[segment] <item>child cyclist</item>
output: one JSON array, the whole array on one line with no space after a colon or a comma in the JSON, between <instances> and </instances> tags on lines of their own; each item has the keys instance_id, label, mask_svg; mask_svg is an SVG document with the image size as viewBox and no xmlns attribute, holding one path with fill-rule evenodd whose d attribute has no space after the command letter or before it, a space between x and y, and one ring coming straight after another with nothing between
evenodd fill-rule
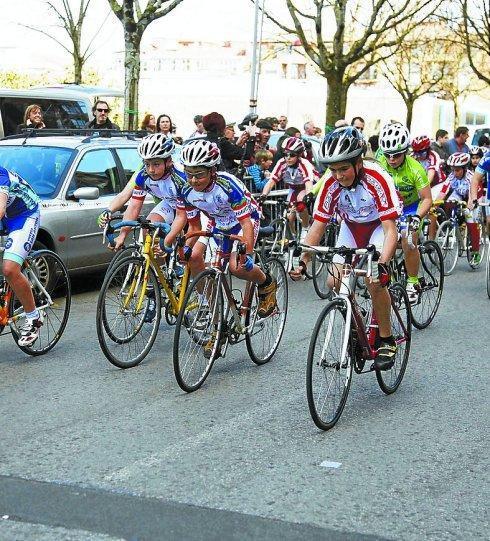
<instances>
[{"instance_id":1,"label":"child cyclist","mask_svg":"<svg viewBox=\"0 0 490 541\"><path fill-rule=\"evenodd\" d=\"M473 172L470 168L470 164L471 158L469 153L458 152L449 156L447 163L451 168L451 172L448 178L450 186L449 196L447 197L448 214L453 202L464 201L467 203L469 208L464 209L464 215L467 226L471 244L472 257L471 264L478 265L481 260L481 256L479 252L480 236L478 224L474 222L479 209L470 210L470 190Z\"/></svg>"},{"instance_id":2,"label":"child cyclist","mask_svg":"<svg viewBox=\"0 0 490 541\"><path fill-rule=\"evenodd\" d=\"M23 347L33 344L39 337L40 328L43 323L43 314L37 310L29 281L22 273L22 266L35 241L39 227L40 214L39 205L40 199L28 183L18 175L0 166L0 231L4 225L8 233L3 258L2 273L24 308L26 318L26 322L20 330L18 344Z\"/></svg>"},{"instance_id":3,"label":"child cyclist","mask_svg":"<svg viewBox=\"0 0 490 541\"><path fill-rule=\"evenodd\" d=\"M142 208L147 192L161 200L152 210L148 217L151 222L165 222L170 225L174 219L178 192L185 180L183 173L174 167L171 156L175 148L174 140L160 132L144 137L138 147L138 152L145 165L127 185L124 190L113 199L106 210L98 217L98 225L103 228L114 211L121 209L129 200L129 204L124 214L123 220L133 220L137 218ZM122 228L115 242L114 250L120 250L131 228Z\"/></svg>"},{"instance_id":4,"label":"child cyclist","mask_svg":"<svg viewBox=\"0 0 490 541\"><path fill-rule=\"evenodd\" d=\"M288 201L292 203L296 203L296 210L300 216L302 224L302 240L306 236L309 225L309 215L306 204L303 202L305 196L311 189L315 180L315 175L313 166L307 159L303 157L305 153L305 145L302 139L295 137L287 137L281 144L284 155L277 163L272 172L270 178L264 187L262 193L262 197L265 198L275 186L278 182L283 181L285 185L289 188ZM294 210L287 216L294 231L295 215Z\"/></svg>"},{"instance_id":5,"label":"child cyclist","mask_svg":"<svg viewBox=\"0 0 490 541\"><path fill-rule=\"evenodd\" d=\"M182 148L181 159L187 181L179 193L176 216L171 229L165 239L165 246L169 248L188 222L190 233L201 230L200 213L208 219L207 230L219 233L243 235L246 246L246 253L229 259L229 268L232 274L243 280L249 280L258 284L259 305L258 316L262 318L268 317L276 308L276 298L277 282L269 273L264 273L254 262L253 250L259 229L259 214L257 204L243 184L235 176L223 171L217 171L217 166L220 161L220 151L215 143L202 139L195 139L187 142ZM204 255L206 250L207 238L200 237L187 240L187 248L183 248L188 255L192 247L188 263L193 277L205 269ZM237 253L234 243L225 238L222 249L226 253ZM212 353L215 340L213 336L204 346L204 355L209 358Z\"/></svg>"}]
</instances>

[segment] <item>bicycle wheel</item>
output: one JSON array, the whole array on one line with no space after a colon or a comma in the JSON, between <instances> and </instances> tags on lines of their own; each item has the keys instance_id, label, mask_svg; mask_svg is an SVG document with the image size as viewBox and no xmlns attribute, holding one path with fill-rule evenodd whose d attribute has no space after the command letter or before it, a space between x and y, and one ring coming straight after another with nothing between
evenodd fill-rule
<instances>
[{"instance_id":1,"label":"bicycle wheel","mask_svg":"<svg viewBox=\"0 0 490 541\"><path fill-rule=\"evenodd\" d=\"M317 295L322 299L331 299L332 291L327 282L329 275L329 270L331 263L331 257L326 254L315 254L312 261L312 277L314 289Z\"/></svg>"},{"instance_id":2,"label":"bicycle wheel","mask_svg":"<svg viewBox=\"0 0 490 541\"><path fill-rule=\"evenodd\" d=\"M11 299L9 317L22 316L11 324L12 334L19 348L26 353L33 356L41 355L52 349L62 336L68 320L71 304L71 284L66 266L57 254L47 249L43 249L32 253L27 259L27 266L22 270L30 282L36 306L42 315L43 324L40 329L39 338L32 344L28 346L19 346L18 342L20 330L25 320L25 311L14 294Z\"/></svg>"},{"instance_id":3,"label":"bicycle wheel","mask_svg":"<svg viewBox=\"0 0 490 541\"><path fill-rule=\"evenodd\" d=\"M224 299L219 280L220 274L213 269L206 269L197 276L187 291L177 320L174 338L173 351L173 362L174 372L178 385L186 392L192 392L200 388L209 374L215 359L219 357L222 344L222 336L224 317ZM215 341L209 354L205 354L204 347L211 341Z\"/></svg>"},{"instance_id":4,"label":"bicycle wheel","mask_svg":"<svg viewBox=\"0 0 490 541\"><path fill-rule=\"evenodd\" d=\"M126 246L117 252L115 254L111 260L108 267L106 271L104 280L109 275L111 271L117 264L124 259L131 257L135 257L139 256L140 252L140 245L129 245L131 246Z\"/></svg>"},{"instance_id":5,"label":"bicycle wheel","mask_svg":"<svg viewBox=\"0 0 490 541\"><path fill-rule=\"evenodd\" d=\"M286 321L288 306L288 287L287 274L281 261L276 258L270 258L265 265L271 275L277 282L276 300L277 298L276 308L272 314L264 319L257 316L258 304L258 298L257 287L254 287L254 292L250 307L247 313L245 324L251 327L245 336L247 350L252 361L256 364L261 365L266 363L272 358L278 347L282 337Z\"/></svg>"},{"instance_id":6,"label":"bicycle wheel","mask_svg":"<svg viewBox=\"0 0 490 541\"><path fill-rule=\"evenodd\" d=\"M444 261L444 274L447 276L453 272L457 264L459 253L459 237L456 232L456 229L449 219L441 224L438 228L436 236L436 240L441 250Z\"/></svg>"},{"instance_id":7,"label":"bicycle wheel","mask_svg":"<svg viewBox=\"0 0 490 541\"><path fill-rule=\"evenodd\" d=\"M486 266L486 283L487 295L490 299L490 245L487 253Z\"/></svg>"},{"instance_id":8,"label":"bicycle wheel","mask_svg":"<svg viewBox=\"0 0 490 541\"><path fill-rule=\"evenodd\" d=\"M383 371L376 370L376 377L379 385L382 391L387 394L391 394L397 390L404 376L410 353L411 339L411 321L410 306L407 294L404 288L399 284L394 283L389 289L391 300L392 308L390 317L393 337L395 338L397 345L397 350L393 367L389 370Z\"/></svg>"},{"instance_id":9,"label":"bicycle wheel","mask_svg":"<svg viewBox=\"0 0 490 541\"><path fill-rule=\"evenodd\" d=\"M418 329L424 329L430 324L437 312L443 292L444 282L444 266L442 253L437 243L433 241L426 241L423 245L419 245L420 258L419 277L420 290L417 302L411 306L412 320L414 326Z\"/></svg>"},{"instance_id":10,"label":"bicycle wheel","mask_svg":"<svg viewBox=\"0 0 490 541\"><path fill-rule=\"evenodd\" d=\"M336 424L342 414L351 384L353 365L351 357L350 336L350 321L346 322L346 307L344 299L333 299L322 311L316 323L310 342L307 361L306 384L307 397L310 414L317 427L323 430L329 430ZM343 358L343 345L347 341L347 349Z\"/></svg>"},{"instance_id":11,"label":"bicycle wheel","mask_svg":"<svg viewBox=\"0 0 490 541\"><path fill-rule=\"evenodd\" d=\"M145 288L144 279L146 260L135 257L130 257L121 260L111 271L104 281L98 298L96 316L96 325L99 344L104 354L111 364L123 369L136 366L145 358L151 349L156 338L161 318L161 300L158 280L153 270L149 268L148 281Z\"/></svg>"}]
</instances>

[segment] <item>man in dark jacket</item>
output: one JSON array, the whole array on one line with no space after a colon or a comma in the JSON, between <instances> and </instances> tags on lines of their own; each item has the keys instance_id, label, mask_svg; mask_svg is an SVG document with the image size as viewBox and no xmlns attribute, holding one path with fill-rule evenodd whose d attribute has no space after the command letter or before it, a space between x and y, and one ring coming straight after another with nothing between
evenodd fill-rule
<instances>
[{"instance_id":1,"label":"man in dark jacket","mask_svg":"<svg viewBox=\"0 0 490 541\"><path fill-rule=\"evenodd\" d=\"M85 124L85 128L94 129L101 129L120 130L119 126L111 121L108 117L110 110L108 103L102 100L97 100L92 108L92 112L94 116L93 120Z\"/></svg>"}]
</instances>

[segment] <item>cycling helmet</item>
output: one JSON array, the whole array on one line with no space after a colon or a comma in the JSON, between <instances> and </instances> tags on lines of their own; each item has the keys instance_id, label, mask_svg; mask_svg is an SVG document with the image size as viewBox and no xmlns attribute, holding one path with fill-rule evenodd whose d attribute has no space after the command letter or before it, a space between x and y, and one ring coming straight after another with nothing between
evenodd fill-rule
<instances>
[{"instance_id":1,"label":"cycling helmet","mask_svg":"<svg viewBox=\"0 0 490 541\"><path fill-rule=\"evenodd\" d=\"M470 160L470 154L468 153L460 152L456 152L449 156L447 160L447 165L453 167L465 167L469 164Z\"/></svg>"},{"instance_id":2,"label":"cycling helmet","mask_svg":"<svg viewBox=\"0 0 490 541\"><path fill-rule=\"evenodd\" d=\"M383 153L388 154L396 154L407 150L410 143L410 134L407 128L400 123L396 122L394 123L386 124L381 130L379 138L379 145Z\"/></svg>"},{"instance_id":3,"label":"cycling helmet","mask_svg":"<svg viewBox=\"0 0 490 541\"><path fill-rule=\"evenodd\" d=\"M214 143L201 138L188 141L182 148L181 159L184 166L191 167L201 166L210 168L218 164L221 158L218 146Z\"/></svg>"},{"instance_id":4,"label":"cycling helmet","mask_svg":"<svg viewBox=\"0 0 490 541\"><path fill-rule=\"evenodd\" d=\"M430 145L431 143L429 137L425 135L420 135L422 136L415 137L412 141L411 145L414 152L422 152L430 149Z\"/></svg>"},{"instance_id":5,"label":"cycling helmet","mask_svg":"<svg viewBox=\"0 0 490 541\"><path fill-rule=\"evenodd\" d=\"M475 146L471 146L469 150L469 154L472 156L474 155L478 155L480 158L483 157L483 150L481 147L474 145Z\"/></svg>"},{"instance_id":6,"label":"cycling helmet","mask_svg":"<svg viewBox=\"0 0 490 541\"><path fill-rule=\"evenodd\" d=\"M161 133L152 134L143 138L138 147L138 153L143 160L146 160L160 158L162 159L170 157L174 150L175 146L173 139Z\"/></svg>"},{"instance_id":7,"label":"cycling helmet","mask_svg":"<svg viewBox=\"0 0 490 541\"><path fill-rule=\"evenodd\" d=\"M284 153L290 152L295 153L299 155L303 154L305 151L305 144L301 138L293 137L288 137L284 139L281 145L282 149L283 149Z\"/></svg>"},{"instance_id":8,"label":"cycling helmet","mask_svg":"<svg viewBox=\"0 0 490 541\"><path fill-rule=\"evenodd\" d=\"M352 161L356 158L362 155L364 146L364 140L360 132L352 126L338 128L326 135L320 147L319 154L320 161L325 164L334 163L345 161Z\"/></svg>"}]
</instances>

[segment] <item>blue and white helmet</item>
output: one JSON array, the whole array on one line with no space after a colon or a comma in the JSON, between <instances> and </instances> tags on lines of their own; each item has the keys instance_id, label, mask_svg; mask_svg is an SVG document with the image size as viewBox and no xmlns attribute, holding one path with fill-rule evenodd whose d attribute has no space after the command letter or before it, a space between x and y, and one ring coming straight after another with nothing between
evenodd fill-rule
<instances>
[{"instance_id":1,"label":"blue and white helmet","mask_svg":"<svg viewBox=\"0 0 490 541\"><path fill-rule=\"evenodd\" d=\"M163 159L170 157L175 149L175 144L172 138L167 136L162 133L155 133L157 134L152 134L143 138L138 147L138 153L143 160L158 159L158 158Z\"/></svg>"},{"instance_id":2,"label":"blue and white helmet","mask_svg":"<svg viewBox=\"0 0 490 541\"><path fill-rule=\"evenodd\" d=\"M198 139L192 139L185 143L182 149L181 160L184 166L191 167L195 167L200 166L210 168L218 164L221 159L220 150L216 143L200 138Z\"/></svg>"}]
</instances>

